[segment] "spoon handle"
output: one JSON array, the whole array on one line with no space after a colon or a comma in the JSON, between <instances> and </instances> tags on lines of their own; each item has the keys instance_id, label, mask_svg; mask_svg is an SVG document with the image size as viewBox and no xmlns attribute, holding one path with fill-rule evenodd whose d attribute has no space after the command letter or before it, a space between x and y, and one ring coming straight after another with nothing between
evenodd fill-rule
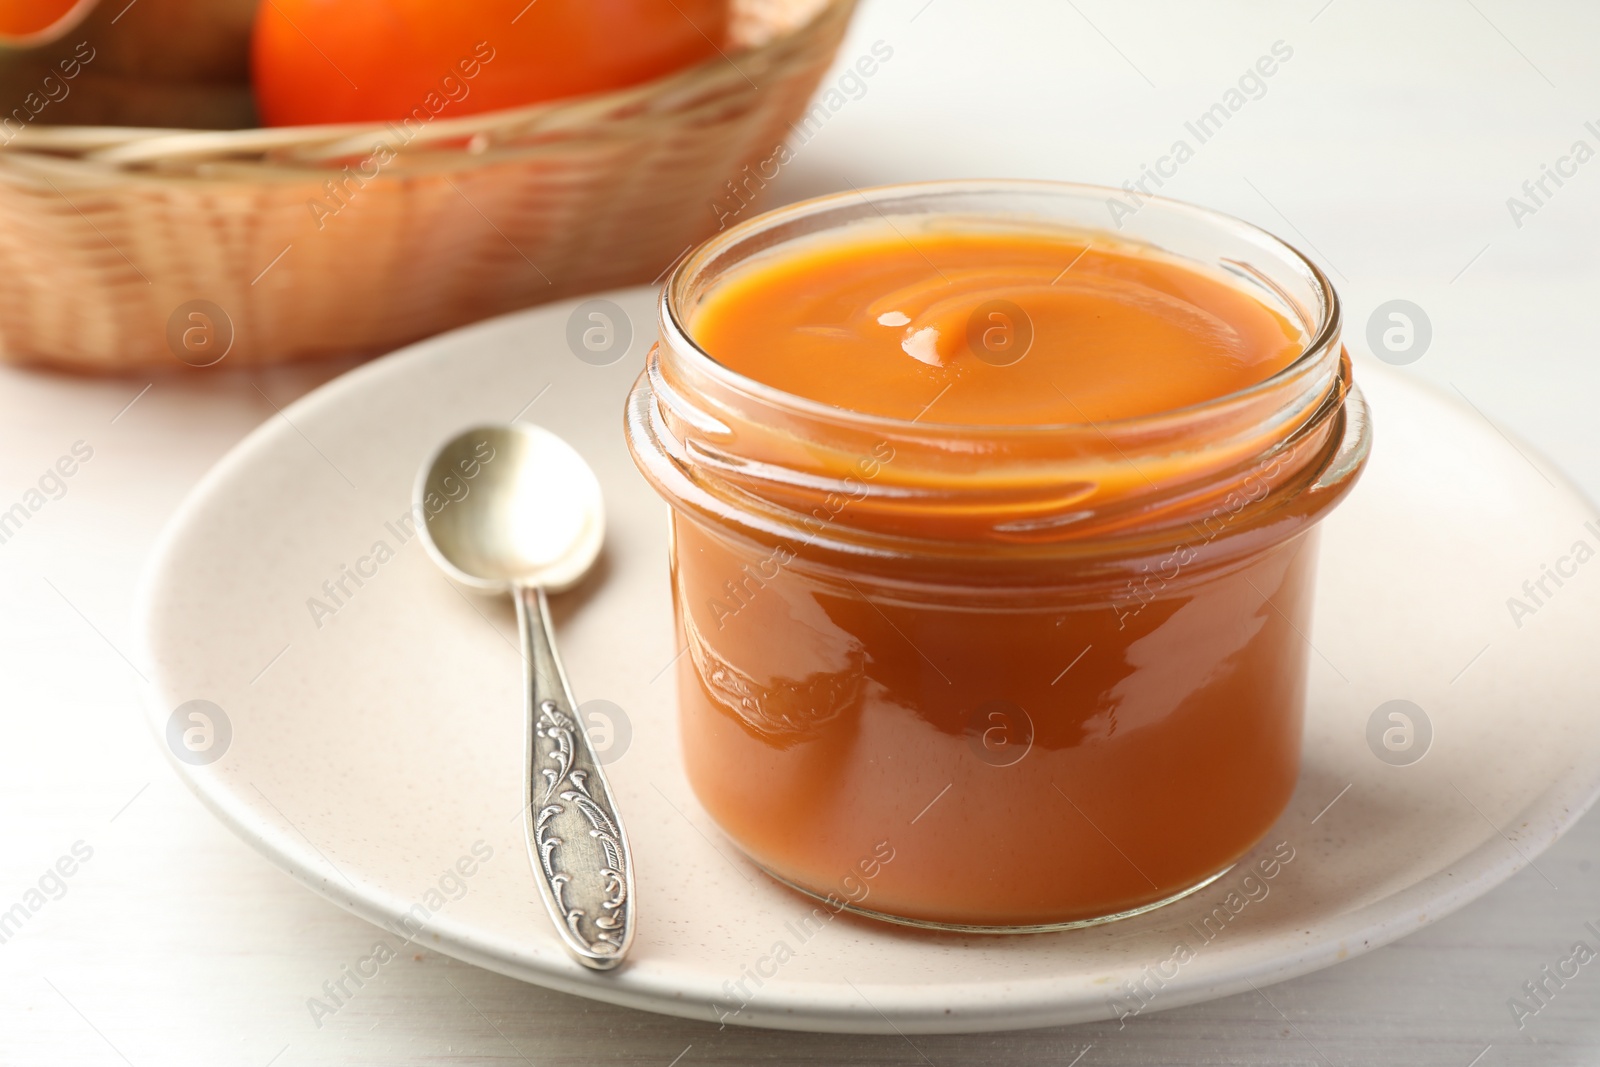
<instances>
[{"instance_id":1,"label":"spoon handle","mask_svg":"<svg viewBox=\"0 0 1600 1067\"><path fill-rule=\"evenodd\" d=\"M634 881L627 839L612 794L578 712L556 650L544 590L520 585L514 592L526 666L528 780L524 807L530 857L544 902L567 948L586 966L600 971L617 967L630 945L634 922Z\"/></svg>"}]
</instances>

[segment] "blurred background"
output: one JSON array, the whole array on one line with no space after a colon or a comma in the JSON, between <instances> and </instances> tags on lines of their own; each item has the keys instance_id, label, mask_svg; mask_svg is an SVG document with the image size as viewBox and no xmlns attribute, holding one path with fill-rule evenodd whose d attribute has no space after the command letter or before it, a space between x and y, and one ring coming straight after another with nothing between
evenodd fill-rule
<instances>
[{"instance_id":1,"label":"blurred background","mask_svg":"<svg viewBox=\"0 0 1600 1067\"><path fill-rule=\"evenodd\" d=\"M1019 1033L906 1039L750 1032L639 1013L536 989L426 952L388 969L320 1030L306 1020L306 992L370 946L370 927L286 879L207 814L170 772L140 719L138 674L127 660L135 579L158 530L211 463L276 409L353 364L337 358L323 363L91 377L0 367L0 490L15 499L76 439L92 442L95 458L0 556L0 900L19 893L74 839L95 851L63 897L0 949L0 1063L409 1063L958 1063L1575 1064L1600 1061L1600 969L1585 968L1538 1017L1518 1026L1506 1002L1600 918L1600 823L1591 815L1539 862L1554 885L1527 870L1474 904L1393 946L1269 990L1280 1012L1254 993L1115 1023ZM791 141L791 157L771 184L767 206L854 186L953 177L1031 177L1121 185L1139 180L1181 137L1196 147L1159 192L1246 218L1302 247L1330 273L1346 302L1346 340L1358 361L1375 359L1367 324L1391 300L1415 305L1429 339L1405 354L1407 371L1471 405L1507 439L1551 457L1592 500L1600 495L1599 373L1593 319L1600 287L1600 161L1576 162L1575 141L1600 149L1600 7L1577 2L1306 0L1198 4L1096 0L863 0L824 85L845 101ZM1202 145L1188 128L1277 45L1292 53ZM880 41L893 51L869 79L845 73ZM1563 184L1534 185L1565 156Z\"/></svg>"}]
</instances>

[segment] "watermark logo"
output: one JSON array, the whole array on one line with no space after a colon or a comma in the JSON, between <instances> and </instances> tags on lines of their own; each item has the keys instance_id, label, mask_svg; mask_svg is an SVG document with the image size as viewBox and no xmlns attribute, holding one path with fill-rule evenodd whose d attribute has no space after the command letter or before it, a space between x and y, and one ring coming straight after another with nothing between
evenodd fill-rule
<instances>
[{"instance_id":1,"label":"watermark logo","mask_svg":"<svg viewBox=\"0 0 1600 1067\"><path fill-rule=\"evenodd\" d=\"M1539 576L1524 581L1521 589L1522 597L1512 596L1506 602L1510 617L1516 628L1521 629L1525 617L1537 614L1569 580L1578 576L1580 568L1596 555L1596 550L1584 537L1574 541L1567 553L1555 558L1554 564L1542 563ZM1584 532L1595 536L1600 544L1600 523L1590 519L1584 526Z\"/></svg>"},{"instance_id":2,"label":"watermark logo","mask_svg":"<svg viewBox=\"0 0 1600 1067\"><path fill-rule=\"evenodd\" d=\"M182 704L172 712L167 722L165 734L168 747L181 762L196 766L208 765L222 758L230 746L233 734L230 719L221 707L210 701L195 698Z\"/></svg>"},{"instance_id":3,"label":"watermark logo","mask_svg":"<svg viewBox=\"0 0 1600 1067\"><path fill-rule=\"evenodd\" d=\"M578 715L598 762L603 766L608 766L622 758L630 748L632 736L631 722L627 714L619 705L605 699L592 699L581 704L578 709Z\"/></svg>"},{"instance_id":4,"label":"watermark logo","mask_svg":"<svg viewBox=\"0 0 1600 1067\"><path fill-rule=\"evenodd\" d=\"M572 353L584 362L594 366L607 366L617 362L627 355L633 339L633 329L630 317L621 307L609 300L595 299L586 301L574 308L568 319L566 330L567 344Z\"/></svg>"},{"instance_id":5,"label":"watermark logo","mask_svg":"<svg viewBox=\"0 0 1600 1067\"><path fill-rule=\"evenodd\" d=\"M94 456L94 448L80 438L71 447L69 453L61 455L54 464L43 471L32 487L28 488L16 502L7 507L0 501L0 545L9 542L31 518L49 503L63 498L68 492L68 480Z\"/></svg>"},{"instance_id":6,"label":"watermark logo","mask_svg":"<svg viewBox=\"0 0 1600 1067\"><path fill-rule=\"evenodd\" d=\"M191 300L174 309L167 322L166 335L169 348L180 361L197 368L209 367L219 362L231 351L235 338L234 326L230 317L224 309L210 300Z\"/></svg>"},{"instance_id":7,"label":"watermark logo","mask_svg":"<svg viewBox=\"0 0 1600 1067\"><path fill-rule=\"evenodd\" d=\"M399 152L424 132L428 124L453 104L461 104L471 93L471 83L496 56L496 50L484 40L474 46L473 52L457 61L411 111L397 122L387 122L385 130L393 139L374 142L371 153L353 165L346 164L339 173L323 181L323 196L307 200L307 207L319 231L326 229L326 220L339 214L399 156ZM482 151L479 134L468 146L468 152Z\"/></svg>"},{"instance_id":8,"label":"watermark logo","mask_svg":"<svg viewBox=\"0 0 1600 1067\"><path fill-rule=\"evenodd\" d=\"M814 890L808 891L820 897L821 903L805 915L783 924L784 935L773 942L768 951L741 967L737 978L724 981L722 988L726 1000L714 1000L708 1005L715 1021L724 1026L759 996L767 981L776 977L780 969L826 927L834 917L850 907L861 908L871 892L871 883L896 856L896 851L888 839L877 843L869 854L863 856L840 878L836 890L831 889L824 894Z\"/></svg>"},{"instance_id":9,"label":"watermark logo","mask_svg":"<svg viewBox=\"0 0 1600 1067\"><path fill-rule=\"evenodd\" d=\"M8 145L35 120L50 104L64 101L71 93L70 82L82 72L83 67L95 59L97 52L86 40L77 45L72 55L58 61L57 70L45 75L34 90L29 92L8 114L0 114L0 146Z\"/></svg>"},{"instance_id":10,"label":"watermark logo","mask_svg":"<svg viewBox=\"0 0 1600 1067\"><path fill-rule=\"evenodd\" d=\"M434 881L419 895L404 914L382 923L392 936L381 936L373 943L369 952L341 966L340 971L322 984L319 994L307 998L306 1005L312 1024L320 1031L327 1019L336 1015L389 963L396 959L427 930L430 922L451 903L462 900L470 891L472 878L496 855L493 848L480 838L450 866L443 869Z\"/></svg>"},{"instance_id":11,"label":"watermark logo","mask_svg":"<svg viewBox=\"0 0 1600 1067\"><path fill-rule=\"evenodd\" d=\"M51 867L47 867L37 880L35 885L26 889L20 898L0 913L0 945L4 945L17 935L48 903L62 899L68 892L68 882L94 854L93 848L81 839L71 845L69 854L62 854Z\"/></svg>"},{"instance_id":12,"label":"watermark logo","mask_svg":"<svg viewBox=\"0 0 1600 1067\"><path fill-rule=\"evenodd\" d=\"M817 135L849 102L861 100L869 90L868 81L894 56L894 48L880 38L872 44L869 52L860 54L831 85L819 88L810 109L791 125L792 135L787 143L777 143L766 158L754 164L745 164L739 174L724 181L724 190L709 204L719 231L726 228L757 201L760 195Z\"/></svg>"},{"instance_id":13,"label":"watermark logo","mask_svg":"<svg viewBox=\"0 0 1600 1067\"><path fill-rule=\"evenodd\" d=\"M991 365L1001 367L1013 365L1026 356L1034 340L1034 329L1031 319L1023 309L1009 300L997 299L980 304L969 317L966 330L966 339L969 350L980 360Z\"/></svg>"},{"instance_id":14,"label":"watermark logo","mask_svg":"<svg viewBox=\"0 0 1600 1067\"><path fill-rule=\"evenodd\" d=\"M1137 616L1165 590L1232 522L1250 506L1266 498L1283 467L1283 456L1279 454L1266 458L1240 481L1237 488L1227 494L1198 525L1190 524L1202 536L1198 543L1180 543L1152 569L1150 564L1141 565L1139 578L1126 580L1122 591L1112 600L1111 608L1119 620L1119 630L1125 628L1129 619Z\"/></svg>"},{"instance_id":15,"label":"watermark logo","mask_svg":"<svg viewBox=\"0 0 1600 1067\"><path fill-rule=\"evenodd\" d=\"M1553 164L1541 163L1538 175L1525 180L1520 187L1521 196L1514 195L1507 198L1506 205L1515 229L1522 229L1526 219L1536 214L1556 196L1568 181L1577 177L1580 168L1596 156L1596 150L1587 140L1580 138L1572 143L1567 153L1556 158ZM1593 120L1584 122L1584 131L1600 140L1600 126Z\"/></svg>"},{"instance_id":16,"label":"watermark logo","mask_svg":"<svg viewBox=\"0 0 1600 1067\"><path fill-rule=\"evenodd\" d=\"M497 455L488 439L475 443L473 454L459 459L454 471L442 477L438 483L439 492L429 489L420 502L413 503L405 512L384 523L384 529L396 541L393 547L384 537L374 541L366 554L356 558L353 564L341 563L337 573L322 584L321 590L325 598L307 597L306 606L315 627L320 630L327 619L335 616L354 599L355 594L378 575L385 564L396 557L398 551L411 541L419 527L451 505L467 498L473 489L471 483Z\"/></svg>"},{"instance_id":17,"label":"watermark logo","mask_svg":"<svg viewBox=\"0 0 1600 1067\"><path fill-rule=\"evenodd\" d=\"M1224 935L1252 904L1259 905L1270 896L1272 882L1296 856L1296 850L1286 841L1281 841L1252 865L1242 864L1229 872L1238 879L1220 900L1216 899L1210 909L1187 921L1185 938L1175 942L1170 952L1123 981L1115 992L1107 994L1107 1005L1119 1021L1119 1029L1125 1028L1127 1020L1141 1014L1150 1007L1169 984L1178 977L1182 967L1193 961L1208 945ZM1194 946L1189 943L1188 934L1193 934Z\"/></svg>"},{"instance_id":18,"label":"watermark logo","mask_svg":"<svg viewBox=\"0 0 1600 1067\"><path fill-rule=\"evenodd\" d=\"M1367 743L1375 756L1385 763L1394 766L1408 766L1421 760L1428 752L1434 735L1431 721L1423 709L1409 700L1398 699L1388 701L1376 708L1369 717L1366 728Z\"/></svg>"},{"instance_id":19,"label":"watermark logo","mask_svg":"<svg viewBox=\"0 0 1600 1067\"><path fill-rule=\"evenodd\" d=\"M992 700L978 707L968 717L965 730L969 747L978 759L994 767L1008 767L1019 763L1030 752L1035 736L1034 724L1024 708L1008 700Z\"/></svg>"},{"instance_id":20,"label":"watermark logo","mask_svg":"<svg viewBox=\"0 0 1600 1067\"><path fill-rule=\"evenodd\" d=\"M788 544L782 542L755 564L744 563L735 576L725 580L722 593L707 598L706 607L720 632L728 621L745 609L768 584L776 580L796 557L796 550ZM852 472L842 479L841 491L827 494L818 506L800 520L808 535L801 544L812 544L850 504L864 499L868 494L867 483L875 479L885 466L894 460L894 449L887 441L880 441L874 447L872 453L857 459Z\"/></svg>"},{"instance_id":21,"label":"watermark logo","mask_svg":"<svg viewBox=\"0 0 1600 1067\"><path fill-rule=\"evenodd\" d=\"M1123 193L1106 200L1110 221L1120 231L1127 219L1133 216L1171 180L1177 176L1181 168L1195 157L1199 148L1217 136L1231 119L1254 101L1262 99L1269 91L1268 80L1295 56L1293 47L1280 38L1249 67L1245 68L1231 85L1206 109L1184 124L1184 135L1174 139L1166 153L1156 158L1154 164L1141 163L1138 177L1122 182Z\"/></svg>"},{"instance_id":22,"label":"watermark logo","mask_svg":"<svg viewBox=\"0 0 1600 1067\"><path fill-rule=\"evenodd\" d=\"M1380 359L1392 365L1407 365L1421 359L1431 345L1432 335L1431 321L1423 309L1413 302L1402 299L1392 299L1378 306L1369 317L1366 329L1366 337L1370 351Z\"/></svg>"},{"instance_id":23,"label":"watermark logo","mask_svg":"<svg viewBox=\"0 0 1600 1067\"><path fill-rule=\"evenodd\" d=\"M1574 942L1566 953L1553 963L1543 965L1534 977L1522 983L1522 996L1508 997L1506 1004L1519 1031L1525 1029L1529 1019L1537 1015L1557 997L1569 983L1578 978L1582 969L1600 956L1588 941L1580 939ZM1584 923L1587 932L1600 942L1600 929L1593 920Z\"/></svg>"}]
</instances>

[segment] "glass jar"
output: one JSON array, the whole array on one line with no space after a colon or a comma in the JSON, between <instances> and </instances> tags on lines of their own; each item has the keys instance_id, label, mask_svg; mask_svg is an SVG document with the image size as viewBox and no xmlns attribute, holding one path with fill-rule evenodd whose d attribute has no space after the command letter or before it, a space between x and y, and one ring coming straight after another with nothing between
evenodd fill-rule
<instances>
[{"instance_id":1,"label":"glass jar","mask_svg":"<svg viewBox=\"0 0 1600 1067\"><path fill-rule=\"evenodd\" d=\"M1285 243L1246 223L1174 201L1148 199L1114 236L1103 232L1110 189L1045 182L983 181L896 186L825 197L773 211L716 235L686 258L669 279L660 305L660 338L627 402L627 438L639 468L671 505L671 579L677 623L680 732L688 777L705 810L740 848L773 876L838 908L917 925L988 932L1068 928L1134 914L1184 896L1220 876L1263 836L1290 800L1299 768L1318 521L1353 485L1370 446L1367 412L1340 344L1340 303L1323 272ZM691 327L698 303L741 267L801 247L794 243L886 224L908 237L949 226L1044 229L1149 247L1243 288L1301 330L1302 355L1263 383L1181 410L1093 424L976 426L858 413L786 393L727 369L695 345Z\"/></svg>"}]
</instances>

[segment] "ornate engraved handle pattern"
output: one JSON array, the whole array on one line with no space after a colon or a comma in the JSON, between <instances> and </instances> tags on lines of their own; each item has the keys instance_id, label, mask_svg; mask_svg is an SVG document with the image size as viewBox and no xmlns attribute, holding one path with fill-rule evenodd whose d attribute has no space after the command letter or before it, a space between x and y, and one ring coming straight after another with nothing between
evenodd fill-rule
<instances>
[{"instance_id":1,"label":"ornate engraved handle pattern","mask_svg":"<svg viewBox=\"0 0 1600 1067\"><path fill-rule=\"evenodd\" d=\"M567 948L586 966L602 971L619 965L629 946L633 929L633 874L626 836L602 769L581 723L553 641L546 599L540 588L518 588L516 600L527 666L527 734L529 767L525 812L530 856L545 904Z\"/></svg>"}]
</instances>

